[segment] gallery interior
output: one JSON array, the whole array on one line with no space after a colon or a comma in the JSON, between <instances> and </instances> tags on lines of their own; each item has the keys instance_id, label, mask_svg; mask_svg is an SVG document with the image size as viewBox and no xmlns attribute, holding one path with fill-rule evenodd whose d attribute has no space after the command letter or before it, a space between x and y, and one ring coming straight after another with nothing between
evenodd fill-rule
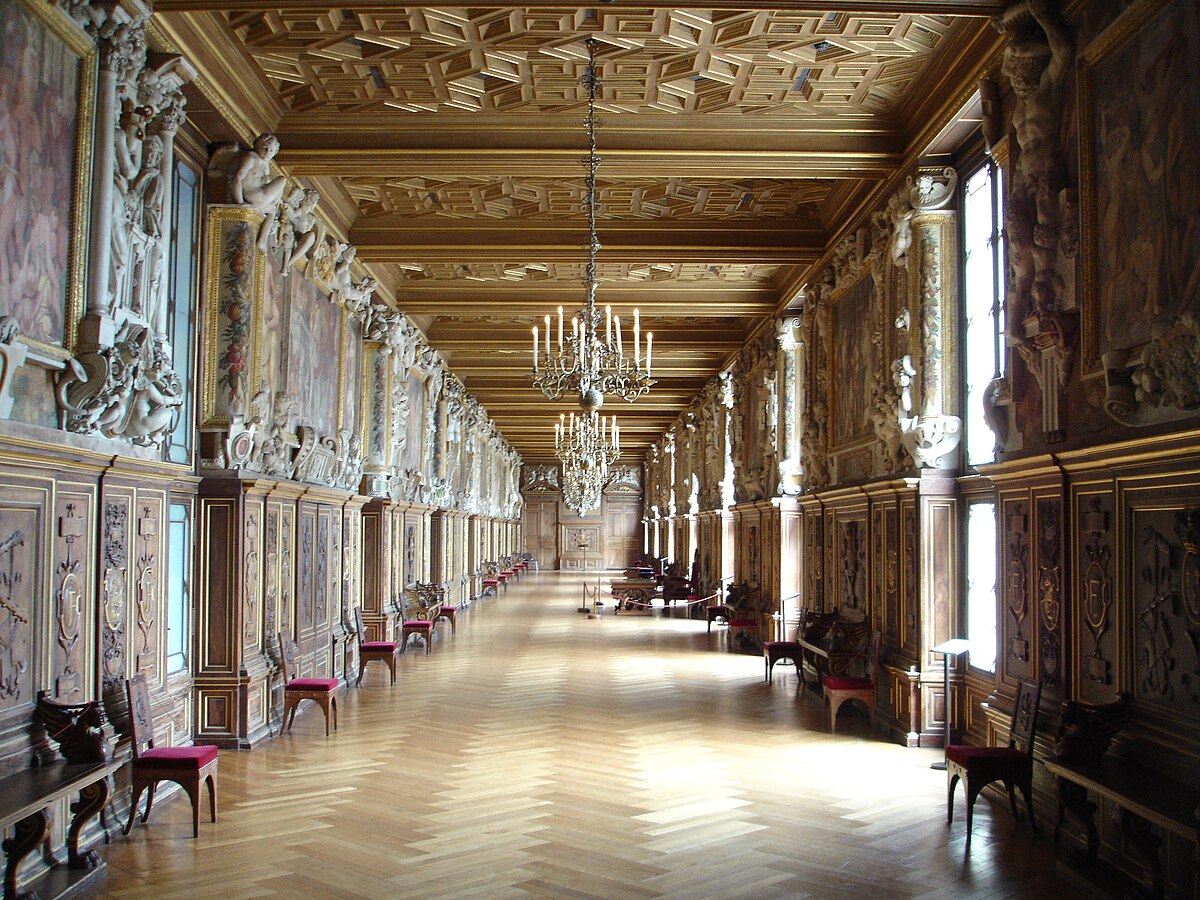
<instances>
[{"instance_id":1,"label":"gallery interior","mask_svg":"<svg viewBox=\"0 0 1200 900\"><path fill-rule=\"evenodd\" d=\"M0 796L8 897L38 882L43 897L80 882L154 893L154 871L210 871L209 894L260 862L231 836L276 827L269 785L378 790L355 780L391 746L406 780L387 782L405 802L435 804L412 780L444 786L491 758L486 777L551 777L532 762L616 734L682 759L726 774L691 781L729 806L692 811L713 829L703 856L617 843L594 873L480 881L484 867L426 847L436 816L385 866L430 863L418 894L634 895L608 878L646 866L645 896L798 895L797 881L748 875L740 841L767 840L775 824L728 824L733 806L808 803L810 821L838 819L828 784L940 761L947 774L870 780L884 818L893 788L927 811L930 840L959 854L927 878L962 877L963 853L1009 858L980 892L1079 891L1191 898L1200 890L1200 146L1200 8L1187 0L802 0L760 9L739 1L402 7L377 1L3 0L0 12ZM537 686L569 723L524 744L500 725L544 707L498 712ZM811 796L779 774L744 795L729 786L753 767L806 769L802 750L830 766ZM596 796L542 799L622 821L616 783L600 786L597 762L570 772ZM336 885L285 881L295 848L253 890L338 895ZM520 816L502 803L480 819L497 854ZM133 832L132 797L160 778L164 798ZM645 795L632 815L667 822L672 801ZM400 887L337 881L346 896L402 895ZM591 659L605 691L576 689L571 672ZM825 893L849 896L855 889L829 863ZM517 665L538 641L562 663ZM895 875L885 854L857 876ZM543 810L561 839L571 817ZM798 840L779 871L806 863Z\"/></svg>"}]
</instances>

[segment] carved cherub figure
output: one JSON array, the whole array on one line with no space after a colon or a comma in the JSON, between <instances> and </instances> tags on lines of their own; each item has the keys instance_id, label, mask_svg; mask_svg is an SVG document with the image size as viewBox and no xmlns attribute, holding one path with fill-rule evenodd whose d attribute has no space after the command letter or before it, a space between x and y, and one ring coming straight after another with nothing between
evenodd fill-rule
<instances>
[{"instance_id":1,"label":"carved cherub figure","mask_svg":"<svg viewBox=\"0 0 1200 900\"><path fill-rule=\"evenodd\" d=\"M231 194L233 202L249 206L263 214L264 219L258 231L257 248L265 254L269 249L270 238L276 227L279 204L287 183L283 176L272 177L270 164L280 147L278 139L272 134L264 133L255 138L253 148L243 155L231 180Z\"/></svg>"},{"instance_id":2,"label":"carved cherub figure","mask_svg":"<svg viewBox=\"0 0 1200 900\"><path fill-rule=\"evenodd\" d=\"M281 272L285 273L300 260L305 258L318 239L321 228L314 211L321 197L318 191L296 187L288 195L283 204L280 227L280 243L284 251Z\"/></svg>"}]
</instances>

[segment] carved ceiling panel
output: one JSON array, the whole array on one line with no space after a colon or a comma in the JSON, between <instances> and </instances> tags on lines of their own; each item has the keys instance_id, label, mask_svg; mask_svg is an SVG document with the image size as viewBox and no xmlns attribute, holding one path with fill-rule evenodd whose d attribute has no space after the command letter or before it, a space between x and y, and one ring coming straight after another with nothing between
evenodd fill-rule
<instances>
[{"instance_id":1,"label":"carved ceiling panel","mask_svg":"<svg viewBox=\"0 0 1200 900\"><path fill-rule=\"evenodd\" d=\"M827 13L824 17L781 11L679 10L641 8L436 9L380 6L379 10L268 10L230 15L229 22L286 107L295 112L357 112L393 110L416 113L578 114L586 97L579 80L587 55L581 35L593 35L601 40L602 110L624 113L691 113L798 117L822 115L878 115L893 108L952 25L950 16Z\"/></svg>"},{"instance_id":2,"label":"carved ceiling panel","mask_svg":"<svg viewBox=\"0 0 1200 900\"><path fill-rule=\"evenodd\" d=\"M584 275L584 262L574 263L518 264L405 264L396 266L401 284L434 281L457 282L527 282L540 281L582 284ZM673 263L640 264L636 263L599 263L598 278L601 283L692 282L769 282L780 268L776 265Z\"/></svg>"},{"instance_id":3,"label":"carved ceiling panel","mask_svg":"<svg viewBox=\"0 0 1200 900\"><path fill-rule=\"evenodd\" d=\"M583 217L582 201L586 190L583 176L572 180L538 180L526 178L470 178L448 179L423 177L401 178L348 177L341 180L364 216L396 214L406 217L439 216L458 219L569 218L577 221ZM743 220L747 219L784 219L817 222L817 205L829 196L831 181L791 181L768 179L733 181L676 178L607 180L600 178L598 182L598 218Z\"/></svg>"}]
</instances>

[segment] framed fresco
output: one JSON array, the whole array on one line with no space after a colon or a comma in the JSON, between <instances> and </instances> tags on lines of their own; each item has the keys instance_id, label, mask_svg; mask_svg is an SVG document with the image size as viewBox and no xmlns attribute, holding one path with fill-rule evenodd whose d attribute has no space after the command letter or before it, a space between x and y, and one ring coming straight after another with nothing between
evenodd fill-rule
<instances>
[{"instance_id":1,"label":"framed fresco","mask_svg":"<svg viewBox=\"0 0 1200 900\"><path fill-rule=\"evenodd\" d=\"M1085 372L1100 372L1102 353L1135 349L1184 314L1200 312L1200 159L1195 150L1200 140L1200 10L1193 0L1139 0L1080 54L1078 86L1080 118L1082 243L1085 308L1082 327Z\"/></svg>"},{"instance_id":2,"label":"framed fresco","mask_svg":"<svg viewBox=\"0 0 1200 900\"><path fill-rule=\"evenodd\" d=\"M416 471L424 471L426 400L425 380L417 369L409 369L404 387L407 397L406 407L407 411L405 423L397 423L397 428L402 429L405 437L398 466L403 470Z\"/></svg>"},{"instance_id":3,"label":"framed fresco","mask_svg":"<svg viewBox=\"0 0 1200 900\"><path fill-rule=\"evenodd\" d=\"M342 359L340 367L338 399L338 420L342 428L362 436L366 419L369 391L366 390L364 370L364 351L360 326L356 325L343 310L341 317L342 340L340 344Z\"/></svg>"},{"instance_id":4,"label":"framed fresco","mask_svg":"<svg viewBox=\"0 0 1200 900\"><path fill-rule=\"evenodd\" d=\"M290 277L289 281L290 323L288 334L288 392L295 398L299 423L314 427L320 437L332 437L337 432L340 395L342 354L330 354L327 348L340 346L342 311L317 283L305 277Z\"/></svg>"},{"instance_id":5,"label":"framed fresco","mask_svg":"<svg viewBox=\"0 0 1200 900\"><path fill-rule=\"evenodd\" d=\"M259 333L262 337L258 362L259 378L257 389L269 388L273 391L282 390L287 369L287 341L283 339L287 333L289 318L288 302L289 280L304 277L297 272L281 275L271 256L263 267L263 286L260 313Z\"/></svg>"},{"instance_id":6,"label":"framed fresco","mask_svg":"<svg viewBox=\"0 0 1200 900\"><path fill-rule=\"evenodd\" d=\"M830 449L844 448L874 438L869 387L873 373L881 366L879 345L872 340L872 324L875 320L876 289L874 280L865 269L855 284L832 297L830 347L831 376Z\"/></svg>"},{"instance_id":7,"label":"framed fresco","mask_svg":"<svg viewBox=\"0 0 1200 900\"><path fill-rule=\"evenodd\" d=\"M77 325L83 313L89 187L96 89L96 49L90 38L61 9L49 3L18 0L0 4L0 37L6 52L0 59L0 283L6 287L6 301L0 313L16 319L24 342L48 355L64 359L71 355Z\"/></svg>"}]
</instances>

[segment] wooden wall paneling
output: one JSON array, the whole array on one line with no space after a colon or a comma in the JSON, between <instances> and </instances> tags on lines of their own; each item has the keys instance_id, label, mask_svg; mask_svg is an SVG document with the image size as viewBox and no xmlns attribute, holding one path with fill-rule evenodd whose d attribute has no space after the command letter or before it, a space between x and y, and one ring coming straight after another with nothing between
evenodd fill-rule
<instances>
[{"instance_id":1,"label":"wooden wall paneling","mask_svg":"<svg viewBox=\"0 0 1200 900\"><path fill-rule=\"evenodd\" d=\"M236 635L235 626L240 616L236 561L240 550L240 495L230 495L228 485L211 483L202 486L198 509L198 542L197 615L194 652L195 738L198 742L215 743L221 746L237 746L238 694ZM101 571L102 607L107 618L109 584L115 570L126 563L111 551L108 534L117 528L122 507L103 497L102 527L106 536L102 549ZM222 488L223 495L212 496L210 492ZM105 644L110 640L106 631Z\"/></svg>"},{"instance_id":2,"label":"wooden wall paneling","mask_svg":"<svg viewBox=\"0 0 1200 900\"><path fill-rule=\"evenodd\" d=\"M1196 712L1200 697L1200 472L1193 470L1125 476L1117 480L1117 501L1122 521L1118 531L1121 592L1130 599L1117 626L1122 629L1129 664L1119 666L1122 689L1132 694L1144 744L1143 761L1160 764L1190 782L1200 775L1200 718Z\"/></svg>"},{"instance_id":3,"label":"wooden wall paneling","mask_svg":"<svg viewBox=\"0 0 1200 900\"><path fill-rule=\"evenodd\" d=\"M825 564L824 515L823 503L815 494L803 495L800 501L803 523L802 568L801 574L803 595L801 599L804 608L811 610L822 610L826 608L824 577L827 568Z\"/></svg>"},{"instance_id":4,"label":"wooden wall paneling","mask_svg":"<svg viewBox=\"0 0 1200 900\"><path fill-rule=\"evenodd\" d=\"M918 547L918 499L914 492L902 498L899 505L900 551L899 569L900 579L901 621L899 631L901 638L900 647L919 662L919 614L920 610L919 575L920 557Z\"/></svg>"},{"instance_id":5,"label":"wooden wall paneling","mask_svg":"<svg viewBox=\"0 0 1200 900\"><path fill-rule=\"evenodd\" d=\"M532 554L539 562L539 568L557 569L559 564L558 525L559 495L547 495L525 494L523 541L524 550Z\"/></svg>"},{"instance_id":6,"label":"wooden wall paneling","mask_svg":"<svg viewBox=\"0 0 1200 900\"><path fill-rule=\"evenodd\" d=\"M50 584L47 575L54 532L54 479L9 469L0 488L0 637L4 638L0 648L0 769L6 773L28 766L30 720L38 691L51 688L45 660L51 624L48 620ZM86 682L84 687L90 695L95 689Z\"/></svg>"},{"instance_id":7,"label":"wooden wall paneling","mask_svg":"<svg viewBox=\"0 0 1200 900\"><path fill-rule=\"evenodd\" d=\"M1032 525L1029 490L1020 486L998 490L998 531L1001 543L999 583L1000 605L998 671L1011 690L1017 679L1034 677L1036 617L1032 616L1031 541Z\"/></svg>"},{"instance_id":8,"label":"wooden wall paneling","mask_svg":"<svg viewBox=\"0 0 1200 900\"><path fill-rule=\"evenodd\" d=\"M958 602L961 582L961 519L957 485L952 473L928 469L922 471L918 489L918 508L919 602L917 616L919 630L918 667L920 672L922 706L920 743L924 746L938 746L945 741L948 709L957 708L956 723L962 723L963 682L962 657L951 659L951 698L944 698L944 658L930 649L948 638L961 636Z\"/></svg>"},{"instance_id":9,"label":"wooden wall paneling","mask_svg":"<svg viewBox=\"0 0 1200 900\"><path fill-rule=\"evenodd\" d=\"M135 577L134 536L136 513L136 487L126 480L107 476L100 483L99 609L100 619L98 656L100 660L100 690L110 721L117 722L126 719L124 681L132 673L130 660L131 630L136 627L130 616ZM234 650L223 641L218 659L232 658Z\"/></svg>"},{"instance_id":10,"label":"wooden wall paneling","mask_svg":"<svg viewBox=\"0 0 1200 900\"><path fill-rule=\"evenodd\" d=\"M1112 703L1119 688L1125 681L1122 634L1125 630L1126 607L1119 600L1117 577L1117 518L1115 512L1115 485L1111 477L1100 481L1084 481L1073 483L1070 490L1070 523L1072 587L1070 608L1072 613L1066 623L1067 647L1067 694L1091 704Z\"/></svg>"},{"instance_id":11,"label":"wooden wall paneling","mask_svg":"<svg viewBox=\"0 0 1200 900\"><path fill-rule=\"evenodd\" d=\"M1042 704L1046 704L1048 729L1057 727L1057 712L1064 698L1064 635L1070 615L1069 581L1066 577L1066 551L1067 541L1063 487L1060 483L1052 486L1041 486L1034 490L1032 500L1034 547L1035 555L1033 573L1035 577L1034 593L1037 636L1037 678L1043 682Z\"/></svg>"},{"instance_id":12,"label":"wooden wall paneling","mask_svg":"<svg viewBox=\"0 0 1200 900\"><path fill-rule=\"evenodd\" d=\"M364 623L370 640L385 640L384 635L390 634L386 609L385 585L389 584L390 550L388 544L389 530L385 527L384 500L376 498L368 502L363 508L361 514L361 603Z\"/></svg>"},{"instance_id":13,"label":"wooden wall paneling","mask_svg":"<svg viewBox=\"0 0 1200 900\"><path fill-rule=\"evenodd\" d=\"M603 502L604 516L603 543L604 567L610 569L622 569L632 564L640 553L641 541L640 529L641 507L639 498L635 497L615 495L605 495Z\"/></svg>"},{"instance_id":14,"label":"wooden wall paneling","mask_svg":"<svg viewBox=\"0 0 1200 900\"><path fill-rule=\"evenodd\" d=\"M50 608L53 612L49 691L54 697L65 702L80 702L94 698L97 694L94 674L96 670L98 609L94 601L96 580L96 488L94 483L59 480L55 491ZM0 533L0 542L10 535Z\"/></svg>"},{"instance_id":15,"label":"wooden wall paneling","mask_svg":"<svg viewBox=\"0 0 1200 900\"><path fill-rule=\"evenodd\" d=\"M297 510L297 543L296 547L297 599L294 631L298 644L303 651L307 645L310 651L317 625L316 598L318 593L316 562L316 550L318 537L317 522L318 507L308 499L300 500ZM311 667L311 652L303 654L300 674L305 677L314 674Z\"/></svg>"}]
</instances>

